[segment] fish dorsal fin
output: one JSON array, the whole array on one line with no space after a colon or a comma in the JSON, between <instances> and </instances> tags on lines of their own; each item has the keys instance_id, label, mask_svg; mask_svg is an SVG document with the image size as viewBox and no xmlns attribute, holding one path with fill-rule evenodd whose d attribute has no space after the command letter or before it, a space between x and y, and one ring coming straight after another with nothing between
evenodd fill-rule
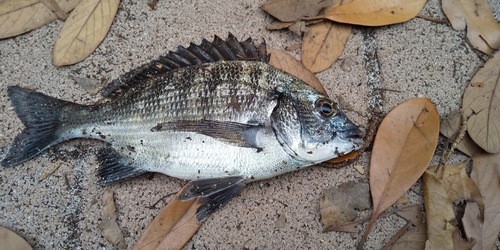
<instances>
[{"instance_id":1,"label":"fish dorsal fin","mask_svg":"<svg viewBox=\"0 0 500 250\"><path fill-rule=\"evenodd\" d=\"M240 60L269 62L269 57L267 54L265 40L260 45L256 46L251 38L241 42L238 41L235 36L230 33L225 41L216 35L211 43L204 38L199 46L193 43L187 48L179 46L175 52L171 51L165 56L161 56L150 63L141 66L119 77L111 82L100 91L104 97L113 98L122 96L131 89L136 90L142 89L141 86L145 79L154 78L175 69L207 63L221 61L231 61Z\"/></svg>"}]
</instances>

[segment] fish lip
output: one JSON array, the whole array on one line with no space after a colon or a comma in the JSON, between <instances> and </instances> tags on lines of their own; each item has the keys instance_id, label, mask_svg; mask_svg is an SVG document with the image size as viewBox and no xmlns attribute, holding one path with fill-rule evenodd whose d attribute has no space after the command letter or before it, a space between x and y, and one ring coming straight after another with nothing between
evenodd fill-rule
<instances>
[{"instance_id":1,"label":"fish lip","mask_svg":"<svg viewBox=\"0 0 500 250\"><path fill-rule=\"evenodd\" d=\"M336 133L340 140L341 139L347 141L352 141L358 139L362 139L364 135L364 134L359 128L355 127L349 129L348 130L340 131Z\"/></svg>"}]
</instances>

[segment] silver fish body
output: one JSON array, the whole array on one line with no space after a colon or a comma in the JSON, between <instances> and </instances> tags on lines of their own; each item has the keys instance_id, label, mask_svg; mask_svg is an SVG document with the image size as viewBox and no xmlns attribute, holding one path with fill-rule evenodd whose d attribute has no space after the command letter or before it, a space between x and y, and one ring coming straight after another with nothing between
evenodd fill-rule
<instances>
[{"instance_id":1,"label":"silver fish body","mask_svg":"<svg viewBox=\"0 0 500 250\"><path fill-rule=\"evenodd\" d=\"M210 202L198 212L198 219L203 220L219 206L225 203L249 182L274 176L319 163L351 152L360 148L363 143L361 131L347 118L339 106L313 89L303 81L264 62L248 60L226 60L179 67L141 80L141 91L129 91L112 101L92 106L81 105L55 99L36 92L18 87L9 87L9 94L17 114L27 127L15 140L2 165L13 166L30 159L50 146L74 138L87 138L107 141L110 145L98 153L100 184L121 181L148 172L159 172L173 177L192 180L191 189L187 190L183 198L208 197Z\"/></svg>"}]
</instances>

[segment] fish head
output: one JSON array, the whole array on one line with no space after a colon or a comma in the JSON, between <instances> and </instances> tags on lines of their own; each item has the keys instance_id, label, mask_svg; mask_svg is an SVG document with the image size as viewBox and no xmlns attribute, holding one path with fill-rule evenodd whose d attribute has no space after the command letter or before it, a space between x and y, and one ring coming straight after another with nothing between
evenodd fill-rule
<instances>
[{"instance_id":1,"label":"fish head","mask_svg":"<svg viewBox=\"0 0 500 250\"><path fill-rule=\"evenodd\" d=\"M363 138L363 133L346 115L339 105L327 97L308 87L301 86L292 90L281 90L281 94L277 105L272 114L272 125L278 140L285 150L294 158L300 161L308 162L313 164L318 163L344 155L361 148L364 143Z\"/></svg>"}]
</instances>

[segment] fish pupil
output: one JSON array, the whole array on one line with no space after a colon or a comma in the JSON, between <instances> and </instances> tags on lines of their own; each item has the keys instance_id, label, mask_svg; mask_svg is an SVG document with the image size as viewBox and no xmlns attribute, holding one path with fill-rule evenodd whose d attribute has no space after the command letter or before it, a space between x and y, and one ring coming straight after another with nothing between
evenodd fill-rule
<instances>
[{"instance_id":1,"label":"fish pupil","mask_svg":"<svg viewBox=\"0 0 500 250\"><path fill-rule=\"evenodd\" d=\"M330 100L321 98L323 99L316 100L316 109L320 114L324 116L329 117L335 114L336 112L335 108L334 108L333 104Z\"/></svg>"}]
</instances>

